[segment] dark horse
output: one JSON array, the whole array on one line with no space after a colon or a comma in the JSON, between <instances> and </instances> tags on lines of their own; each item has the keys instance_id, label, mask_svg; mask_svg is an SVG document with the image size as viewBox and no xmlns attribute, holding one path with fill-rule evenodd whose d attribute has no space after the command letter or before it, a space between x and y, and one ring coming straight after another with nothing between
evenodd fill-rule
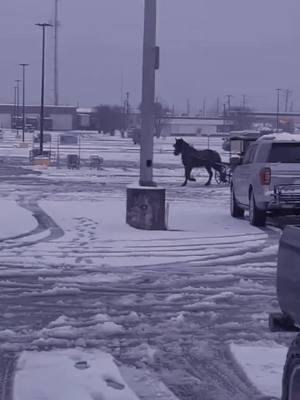
<instances>
[{"instance_id":1,"label":"dark horse","mask_svg":"<svg viewBox=\"0 0 300 400\"><path fill-rule=\"evenodd\" d=\"M204 167L207 171L209 175L209 178L205 185L207 186L210 185L211 181L213 175L212 168L220 173L221 181L226 182L226 173L223 166L221 158L218 152L209 149L201 150L197 150L190 145L182 139L176 139L176 143L174 145L174 155L182 155L182 162L184 166L185 170L185 180L182 186L186 185L188 180L191 181L196 181L196 179L191 176L191 172L193 168L200 168Z\"/></svg>"}]
</instances>

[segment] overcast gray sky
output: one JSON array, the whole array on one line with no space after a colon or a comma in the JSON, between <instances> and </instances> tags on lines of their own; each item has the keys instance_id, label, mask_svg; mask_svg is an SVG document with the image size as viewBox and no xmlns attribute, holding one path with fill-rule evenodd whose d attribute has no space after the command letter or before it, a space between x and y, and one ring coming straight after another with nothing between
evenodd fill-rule
<instances>
[{"instance_id":1,"label":"overcast gray sky","mask_svg":"<svg viewBox=\"0 0 300 400\"><path fill-rule=\"evenodd\" d=\"M208 106L213 104L219 95L223 103L225 94L230 93L234 96L233 103L240 103L242 94L247 94L251 106L275 107L275 87L292 89L296 108L300 110L300 0L158 0L158 43L161 47L161 68L157 76L157 95L171 105L184 109L188 97L194 110L201 108L203 99L207 98ZM142 38L143 18L143 0L60 0L60 91L61 103L86 106L104 103L120 103L122 74L124 81L124 92L128 90L131 95L131 103L135 105L140 102L141 90ZM40 86L41 33L34 23L52 20L54 0L0 0L0 46L1 52L0 75L0 102L9 102L12 98L14 80L21 76L17 63L26 62L31 64L28 74L28 95L30 102L38 103ZM47 97L49 103L53 97L53 71L48 68L47 81ZM52 38L49 34L47 59L48 67L53 63L52 49L53 45Z\"/></svg>"}]
</instances>

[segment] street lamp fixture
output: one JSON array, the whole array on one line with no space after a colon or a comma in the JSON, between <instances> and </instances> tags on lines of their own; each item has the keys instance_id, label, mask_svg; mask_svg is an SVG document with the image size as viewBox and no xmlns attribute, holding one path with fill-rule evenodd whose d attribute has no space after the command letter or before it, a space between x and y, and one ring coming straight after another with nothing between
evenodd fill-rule
<instances>
[{"instance_id":1,"label":"street lamp fixture","mask_svg":"<svg viewBox=\"0 0 300 400\"><path fill-rule=\"evenodd\" d=\"M54 25L47 23L36 23L38 24L34 24L42 29L42 72L41 93L41 98L40 119L40 155L43 155L43 146L44 126L44 97L45 77L45 32L47 27L51 27Z\"/></svg>"},{"instance_id":2,"label":"street lamp fixture","mask_svg":"<svg viewBox=\"0 0 300 400\"><path fill-rule=\"evenodd\" d=\"M25 71L27 66L28 68L29 64L24 63L20 63L22 64L18 64L22 67L23 79L22 78L23 83L23 99L22 112L23 116L22 131L22 142L26 141L25 140L25 127L26 123L25 112Z\"/></svg>"}]
</instances>

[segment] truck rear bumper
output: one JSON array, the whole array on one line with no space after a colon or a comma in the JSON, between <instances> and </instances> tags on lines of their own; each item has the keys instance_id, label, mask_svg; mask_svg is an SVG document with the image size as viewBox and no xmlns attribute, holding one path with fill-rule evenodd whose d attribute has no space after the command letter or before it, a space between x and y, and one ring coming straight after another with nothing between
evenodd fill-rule
<instances>
[{"instance_id":1,"label":"truck rear bumper","mask_svg":"<svg viewBox=\"0 0 300 400\"><path fill-rule=\"evenodd\" d=\"M262 195L258 197L257 206L260 209L268 211L273 211L280 210L300 212L300 185L292 185L281 185L275 186L273 192L267 191Z\"/></svg>"}]
</instances>

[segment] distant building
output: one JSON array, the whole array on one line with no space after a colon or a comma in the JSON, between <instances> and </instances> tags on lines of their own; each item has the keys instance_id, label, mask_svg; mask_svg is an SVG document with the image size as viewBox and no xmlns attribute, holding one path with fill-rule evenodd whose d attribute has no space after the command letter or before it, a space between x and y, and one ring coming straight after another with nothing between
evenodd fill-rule
<instances>
[{"instance_id":1,"label":"distant building","mask_svg":"<svg viewBox=\"0 0 300 400\"><path fill-rule=\"evenodd\" d=\"M163 120L162 125L162 136L210 136L219 135L225 132L229 132L233 126L231 121L215 118L202 118L196 117L192 118L182 117L169 117Z\"/></svg>"},{"instance_id":2,"label":"distant building","mask_svg":"<svg viewBox=\"0 0 300 400\"><path fill-rule=\"evenodd\" d=\"M88 108L77 108L76 113L77 111L77 129L84 130L97 130L96 117L95 119L96 113L96 109L92 107Z\"/></svg>"},{"instance_id":3,"label":"distant building","mask_svg":"<svg viewBox=\"0 0 300 400\"><path fill-rule=\"evenodd\" d=\"M44 114L46 119L44 121L46 130L66 131L76 129L77 125L77 120L76 107L68 106L45 106ZM5 128L10 129L16 127L17 123L19 127L22 123L22 106L19 107L19 118L16 118L16 107L11 104L0 104L0 128ZM34 129L38 129L40 125L40 106L35 106L29 105L25 107L26 125L31 125Z\"/></svg>"}]
</instances>

